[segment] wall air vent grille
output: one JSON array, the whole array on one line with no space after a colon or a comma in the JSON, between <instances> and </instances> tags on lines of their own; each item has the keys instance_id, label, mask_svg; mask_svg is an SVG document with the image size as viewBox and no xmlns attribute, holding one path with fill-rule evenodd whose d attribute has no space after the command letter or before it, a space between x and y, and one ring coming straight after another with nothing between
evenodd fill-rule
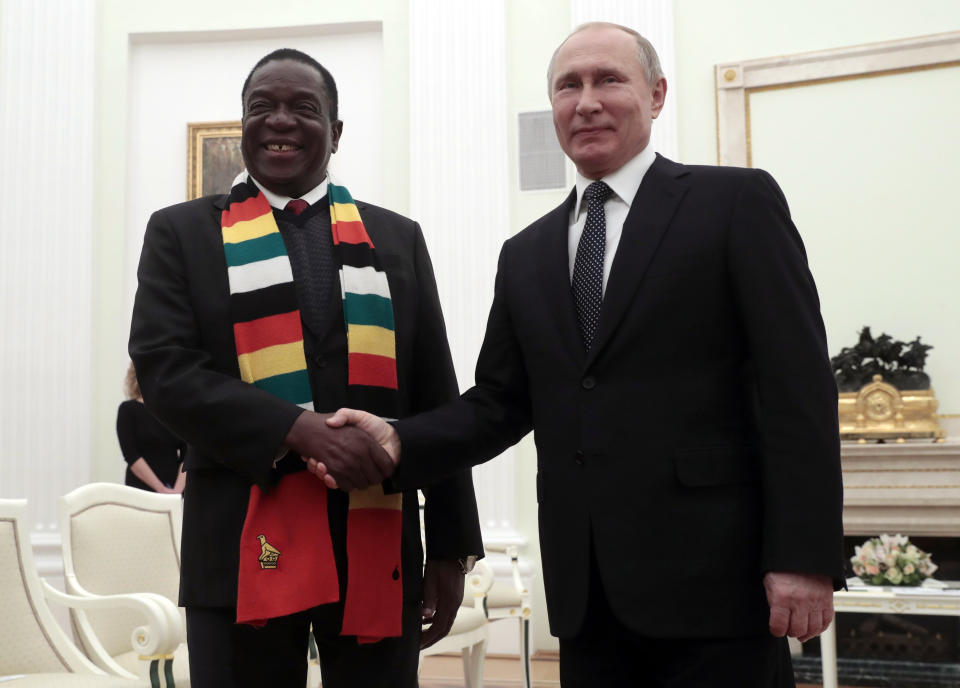
<instances>
[{"instance_id":1,"label":"wall air vent grille","mask_svg":"<svg viewBox=\"0 0 960 688\"><path fill-rule=\"evenodd\" d=\"M520 191L556 189L561 189L567 187L566 160L555 134L551 111L518 113L518 139Z\"/></svg>"}]
</instances>

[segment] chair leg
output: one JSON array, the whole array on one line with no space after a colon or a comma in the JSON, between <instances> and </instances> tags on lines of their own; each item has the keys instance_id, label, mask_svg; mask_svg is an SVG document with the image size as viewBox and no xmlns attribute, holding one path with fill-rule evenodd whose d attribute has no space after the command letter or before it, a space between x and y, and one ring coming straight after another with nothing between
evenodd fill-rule
<instances>
[{"instance_id":1,"label":"chair leg","mask_svg":"<svg viewBox=\"0 0 960 688\"><path fill-rule=\"evenodd\" d=\"M173 658L165 659L164 674L167 688L175 688L175 681L173 673Z\"/></svg>"},{"instance_id":2,"label":"chair leg","mask_svg":"<svg viewBox=\"0 0 960 688\"><path fill-rule=\"evenodd\" d=\"M462 652L466 688L482 688L483 684L483 671L485 659L487 641L484 639L474 645L463 649Z\"/></svg>"},{"instance_id":3,"label":"chair leg","mask_svg":"<svg viewBox=\"0 0 960 688\"><path fill-rule=\"evenodd\" d=\"M524 688L532 688L530 645L530 618L520 618L521 649L521 660L523 664L524 680Z\"/></svg>"}]
</instances>

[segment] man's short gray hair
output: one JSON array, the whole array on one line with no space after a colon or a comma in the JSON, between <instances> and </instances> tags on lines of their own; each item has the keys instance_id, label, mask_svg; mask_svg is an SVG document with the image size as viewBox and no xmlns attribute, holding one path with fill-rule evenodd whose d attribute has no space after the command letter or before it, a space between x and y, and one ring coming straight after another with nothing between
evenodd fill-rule
<instances>
[{"instance_id":1,"label":"man's short gray hair","mask_svg":"<svg viewBox=\"0 0 960 688\"><path fill-rule=\"evenodd\" d=\"M615 23L598 21L585 23L574 29L555 50L550 60L547 73L548 89L548 96L552 96L552 85L554 68L557 54L562 46L573 36L582 31L593 28L615 28L633 36L637 44L637 54L638 60L644 72L646 80L651 87L664 76L656 50L650 42L635 30Z\"/></svg>"}]
</instances>

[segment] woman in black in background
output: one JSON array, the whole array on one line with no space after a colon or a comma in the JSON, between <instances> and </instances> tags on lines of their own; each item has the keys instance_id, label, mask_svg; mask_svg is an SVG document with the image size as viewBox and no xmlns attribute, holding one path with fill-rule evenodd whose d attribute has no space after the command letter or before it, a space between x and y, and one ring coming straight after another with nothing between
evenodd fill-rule
<instances>
[{"instance_id":1,"label":"woman in black in background","mask_svg":"<svg viewBox=\"0 0 960 688\"><path fill-rule=\"evenodd\" d=\"M117 434L124 458L128 465L125 480L126 485L160 493L183 493L186 475L182 470L182 464L185 444L150 414L144 405L132 362L126 374L125 391L128 399L119 406L117 420Z\"/></svg>"}]
</instances>

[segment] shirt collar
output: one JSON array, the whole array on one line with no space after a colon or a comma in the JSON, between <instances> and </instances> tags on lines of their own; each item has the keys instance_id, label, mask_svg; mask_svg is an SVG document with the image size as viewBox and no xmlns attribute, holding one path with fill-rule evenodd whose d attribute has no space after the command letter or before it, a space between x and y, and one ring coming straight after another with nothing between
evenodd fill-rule
<instances>
[{"instance_id":1,"label":"shirt collar","mask_svg":"<svg viewBox=\"0 0 960 688\"><path fill-rule=\"evenodd\" d=\"M266 188L244 169L234 180L232 186L245 181L248 175L251 180L263 194L273 208L284 209L289 201L294 199L290 197L279 195ZM312 205L326 196L328 183L332 180L329 171L322 182L299 198Z\"/></svg>"},{"instance_id":2,"label":"shirt collar","mask_svg":"<svg viewBox=\"0 0 960 688\"><path fill-rule=\"evenodd\" d=\"M654 162L656 155L652 147L649 145L642 151L616 171L602 179L611 189L617 197L630 206L647 171ZM586 188L594 181L585 177L577 171L576 180L576 201L574 219L578 218L580 213L586 211L586 204L582 202Z\"/></svg>"}]
</instances>

